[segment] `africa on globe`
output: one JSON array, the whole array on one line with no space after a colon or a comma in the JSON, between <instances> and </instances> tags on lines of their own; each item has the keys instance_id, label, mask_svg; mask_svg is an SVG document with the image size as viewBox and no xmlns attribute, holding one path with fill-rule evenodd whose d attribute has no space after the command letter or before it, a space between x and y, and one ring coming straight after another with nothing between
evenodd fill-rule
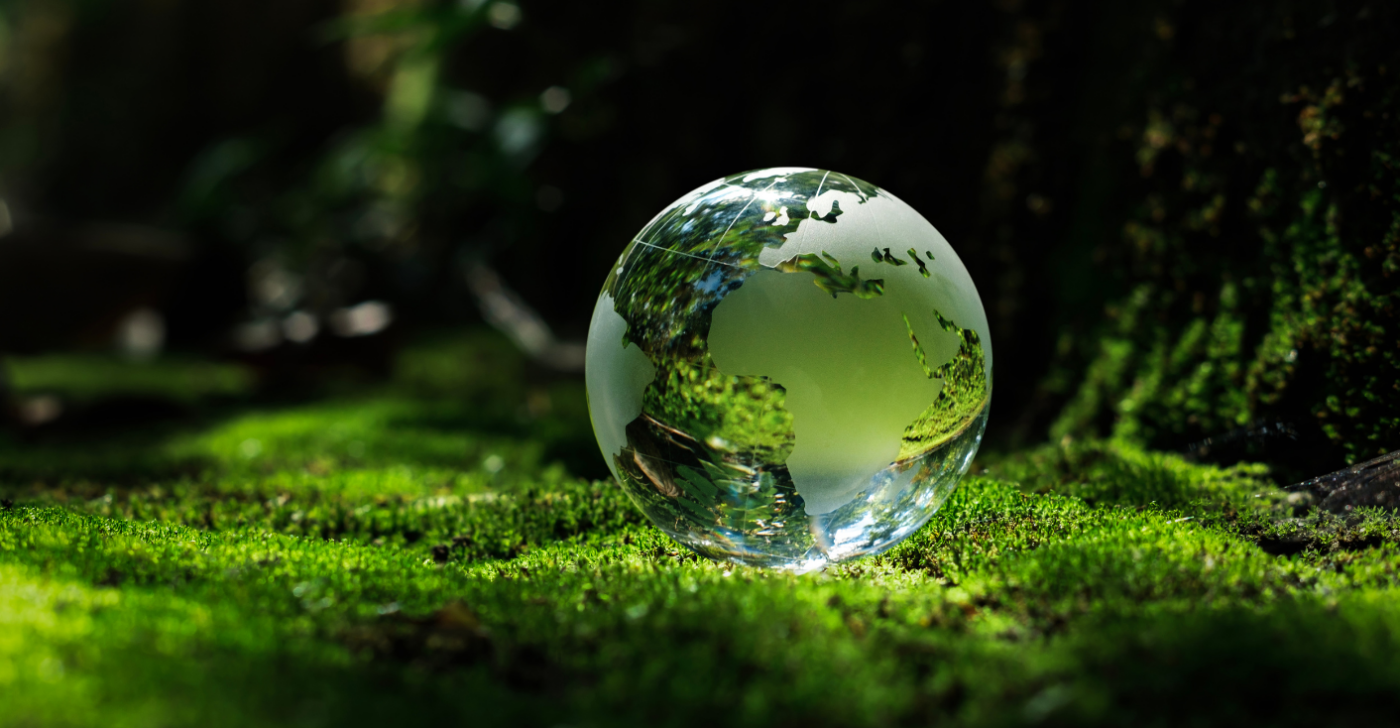
<instances>
[{"instance_id":1,"label":"africa on globe","mask_svg":"<svg viewBox=\"0 0 1400 728\"><path fill-rule=\"evenodd\" d=\"M887 549L922 527L947 498L969 466L982 437L990 402L992 355L986 317L973 281L951 246L917 211L881 188L839 172L801 168L773 168L733 175L701 186L665 208L627 245L605 283L592 317L586 356L586 381L592 423L607 464L625 491L657 527L698 553L716 559L803 572Z\"/></svg>"}]
</instances>

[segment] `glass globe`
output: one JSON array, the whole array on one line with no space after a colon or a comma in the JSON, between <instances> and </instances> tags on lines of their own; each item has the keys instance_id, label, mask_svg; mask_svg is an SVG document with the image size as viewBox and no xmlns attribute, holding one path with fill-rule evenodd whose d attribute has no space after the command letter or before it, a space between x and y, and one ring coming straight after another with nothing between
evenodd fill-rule
<instances>
[{"instance_id":1,"label":"glass globe","mask_svg":"<svg viewBox=\"0 0 1400 728\"><path fill-rule=\"evenodd\" d=\"M965 474L981 440L990 403L992 355L986 317L976 287L949 243L913 208L873 184L836 172L801 168L773 168L726 177L698 188L660 211L622 252L596 303L587 343L586 374L590 413L601 450L618 482L656 526L701 555L731 562L806 571L887 549L924 525Z\"/></svg>"}]
</instances>

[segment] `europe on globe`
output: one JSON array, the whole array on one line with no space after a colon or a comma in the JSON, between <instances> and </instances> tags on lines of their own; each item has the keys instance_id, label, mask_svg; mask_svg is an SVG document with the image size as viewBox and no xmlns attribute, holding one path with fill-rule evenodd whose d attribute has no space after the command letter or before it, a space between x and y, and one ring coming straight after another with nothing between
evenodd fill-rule
<instances>
[{"instance_id":1,"label":"europe on globe","mask_svg":"<svg viewBox=\"0 0 1400 728\"><path fill-rule=\"evenodd\" d=\"M625 491L657 527L698 553L715 559L801 571L886 550L928 522L969 467L982 437L990 402L992 354L985 312L971 277L948 242L914 209L881 188L839 172L801 168L773 168L733 175L704 185L666 207L627 245L605 283L592 317L586 356L586 385L593 426L608 466Z\"/></svg>"}]
</instances>

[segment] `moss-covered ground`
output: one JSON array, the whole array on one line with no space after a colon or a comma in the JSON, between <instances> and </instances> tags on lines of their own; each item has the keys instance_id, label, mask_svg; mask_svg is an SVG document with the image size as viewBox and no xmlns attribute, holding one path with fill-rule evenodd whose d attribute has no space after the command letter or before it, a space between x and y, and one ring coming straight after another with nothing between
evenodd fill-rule
<instances>
[{"instance_id":1,"label":"moss-covered ground","mask_svg":"<svg viewBox=\"0 0 1400 728\"><path fill-rule=\"evenodd\" d=\"M710 563L683 551L645 523L615 485L603 482L579 381L532 379L504 342L480 335L439 338L404 351L393 382L288 401L257 400L240 371L204 363L162 363L159 377L134 364L83 358L7 362L22 398L48 392L66 402L100 401L104 392L181 402L176 414L130 426L118 423L10 433L0 451L0 725L126 726L507 724L516 725L1182 725L1391 723L1400 711L1400 522L1382 513L1319 515L1279 493L1262 466L1211 467L1113 442L1064 441L1027 452L987 454L926 529L885 555L802 577Z\"/></svg>"}]
</instances>

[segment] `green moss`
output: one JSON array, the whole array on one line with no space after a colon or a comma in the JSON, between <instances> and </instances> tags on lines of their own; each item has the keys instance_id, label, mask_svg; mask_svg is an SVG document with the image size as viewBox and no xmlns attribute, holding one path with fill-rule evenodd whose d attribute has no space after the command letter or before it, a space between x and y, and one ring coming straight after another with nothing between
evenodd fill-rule
<instances>
[{"instance_id":1,"label":"green moss","mask_svg":"<svg viewBox=\"0 0 1400 728\"><path fill-rule=\"evenodd\" d=\"M5 514L0 542L0 618L6 637L0 641L0 684L8 698L0 703L0 719L9 724L83 725L102 724L178 725L194 723L299 725L384 720L405 714L450 721L481 710L500 719L548 720L551 708L517 698L476 671L448 679L385 672L366 665L335 634L358 611L377 615L382 586L402 597L397 587L416 568L413 559L359 558L339 547L276 537L211 537L194 530L75 516L61 511L30 509ZM338 601L327 594L356 596Z\"/></svg>"},{"instance_id":2,"label":"green moss","mask_svg":"<svg viewBox=\"0 0 1400 728\"><path fill-rule=\"evenodd\" d=\"M1094 255L1109 295L1093 334L1067 338L1060 350L1061 370L1047 382L1046 391L1069 394L1052 427L1052 437L1098 435L1173 448L1253 422L1286 421L1321 434L1355 462L1400 447L1400 389L1394 386L1400 355L1395 338L1400 277L1400 94L1383 22L1296 36L1292 27L1328 27L1334 12L1327 3L1304 3L1266 8L1245 4L1157 9L1155 35L1145 25L1134 73L1146 83L1126 84L1118 137L1095 163L1122 185L1111 195L1120 212ZM1218 35L1192 30L1192 40L1173 40L1174 28L1251 28L1258 38L1249 60ZM1229 84L1196 84L1224 68L1240 69L1237 84L1266 91L1237 94ZM1281 62L1306 56L1319 62Z\"/></svg>"},{"instance_id":3,"label":"green moss","mask_svg":"<svg viewBox=\"0 0 1400 728\"><path fill-rule=\"evenodd\" d=\"M1268 479L1268 467L1255 464L1244 464L1223 468L1192 463L1177 454L1145 451L1127 442L1084 441L1064 440L1061 444L1043 446L1004 457L991 459L988 472L1018 483L1029 492L1071 495L1093 505L1118 506L1138 506L1150 504L1164 508L1245 508L1274 505L1279 493Z\"/></svg>"},{"instance_id":4,"label":"green moss","mask_svg":"<svg viewBox=\"0 0 1400 728\"><path fill-rule=\"evenodd\" d=\"M507 355L493 360L488 339L441 340L404 356L419 363L373 394L282 407L211 410L190 427L152 426L130 434L128 458L94 469L94 442L79 437L32 447L0 443L0 496L17 501L0 515L0 722L66 725L370 725L391 721L617 725L949 723L996 726L1032 719L1069 724L1237 719L1221 690L1266 704L1278 723L1332 717L1372 718L1400 686L1399 529L1391 515L1301 516L1287 498L1254 498L1269 488L1261 467L1215 468L1118 442L1078 441L987 459L986 472L963 483L925 529L884 555L802 577L711 563L688 553L645 523L616 485L578 478L547 444L591 437L578 385L532 386ZM450 376L453 357L478 358L488 390ZM1213 685L1194 708L1171 699L1188 685ZM1322 680L1304 680L1279 666L1303 657Z\"/></svg>"},{"instance_id":5,"label":"green moss","mask_svg":"<svg viewBox=\"0 0 1400 728\"><path fill-rule=\"evenodd\" d=\"M4 363L11 387L18 393L29 395L55 395L74 402L88 402L100 397L125 396L155 398L190 404L202 399L243 397L251 393L254 384L252 373L242 366L190 360L137 361L106 355L58 354L54 355L7 358Z\"/></svg>"},{"instance_id":6,"label":"green moss","mask_svg":"<svg viewBox=\"0 0 1400 728\"><path fill-rule=\"evenodd\" d=\"M1054 281L1064 308L1091 311L1047 336L1058 358L1043 386L1053 444L987 456L923 530L887 553L802 578L701 561L649 527L615 485L601 481L580 382L529 380L520 357L497 335L442 336L404 352L393 382L294 404L253 401L252 380L241 368L187 360L140 364L101 357L41 357L6 362L17 392L84 406L130 396L179 402L181 418L106 432L5 433L0 440L0 723L8 725L369 725L413 723L624 725L1367 725L1393 722L1400 686L1400 520L1391 512L1321 513L1273 488L1263 465L1210 467L1161 451L1253 421L1306 420L1354 459L1400 445L1396 294L1400 271L1400 102L1386 7L1351 10L1305 0L1280 5L1152 3L1107 13L1098 34L1056 35L1085 25L1048 4L999 9L1012 32L997 61L1006 80L986 181L997 241L1046 240L1054 214L1072 215L1050 270L1008 268L1007 280ZM675 285L713 257L742 268L794 226L763 228L761 245L714 245L730 219L686 237L672 266L640 266L655 250L638 245L625 263L651 272L607 287L629 320L655 303L677 314L628 334L662 365L647 408L686 430L773 463L792 448L780 387L719 377L704 362L702 321L729 278L674 301ZM1034 86L1069 38L1100 44L1083 67L1124 69L1092 92L1081 127L1026 106L1064 97ZM937 371L949 393L977 392L980 351L967 336L958 357ZM914 449L969 415L950 406L929 413L908 433ZM1084 165L1083 200L1048 199L1055 180ZM1085 155L1057 169L1054 146ZM655 221L681 229L683 214Z\"/></svg>"}]
</instances>

